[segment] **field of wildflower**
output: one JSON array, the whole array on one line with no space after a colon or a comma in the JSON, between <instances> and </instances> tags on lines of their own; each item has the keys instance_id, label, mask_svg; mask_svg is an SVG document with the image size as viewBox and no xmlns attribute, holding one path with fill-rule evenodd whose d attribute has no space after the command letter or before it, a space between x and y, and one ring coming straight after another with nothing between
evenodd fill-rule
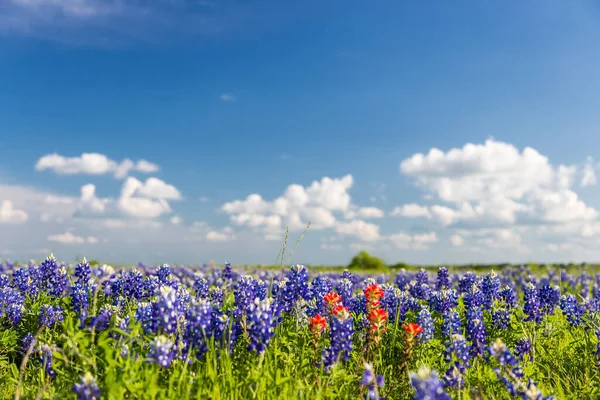
<instances>
[{"instance_id":1,"label":"field of wildflower","mask_svg":"<svg viewBox=\"0 0 600 400\"><path fill-rule=\"evenodd\" d=\"M600 276L583 267L552 266L534 271L525 266L475 272L451 268L365 272L314 269L300 265L277 269L234 268L230 265L195 267L141 265L119 268L89 264L85 259L76 265L63 264L51 255L43 263L19 265L0 263L0 398L13 399L350 399L600 399L599 349Z\"/></svg>"}]
</instances>

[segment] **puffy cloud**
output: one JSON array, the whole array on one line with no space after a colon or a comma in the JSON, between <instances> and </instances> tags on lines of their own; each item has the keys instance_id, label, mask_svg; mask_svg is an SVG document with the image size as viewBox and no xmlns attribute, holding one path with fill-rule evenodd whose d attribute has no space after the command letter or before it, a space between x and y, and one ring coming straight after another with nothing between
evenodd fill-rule
<instances>
[{"instance_id":1,"label":"puffy cloud","mask_svg":"<svg viewBox=\"0 0 600 400\"><path fill-rule=\"evenodd\" d=\"M222 232L214 231L210 231L206 233L206 239L209 241L219 241L219 242L235 240L235 237L231 228L225 228Z\"/></svg>"},{"instance_id":2,"label":"puffy cloud","mask_svg":"<svg viewBox=\"0 0 600 400\"><path fill-rule=\"evenodd\" d=\"M170 222L175 225L181 224L180 223L184 220L179 216L174 216L170 218Z\"/></svg>"},{"instance_id":3,"label":"puffy cloud","mask_svg":"<svg viewBox=\"0 0 600 400\"><path fill-rule=\"evenodd\" d=\"M125 214L129 216L143 218L155 218L166 213L172 212L167 200L174 199L176 200L181 198L179 191L174 187L157 178L148 178L144 183L132 177L128 177L125 181L122 187L120 197L117 203L118 208Z\"/></svg>"},{"instance_id":4,"label":"puffy cloud","mask_svg":"<svg viewBox=\"0 0 600 400\"><path fill-rule=\"evenodd\" d=\"M34 167L38 171L50 170L58 174L67 175L83 174L92 175L102 175L112 173L118 179L126 178L130 171L135 171L145 173L151 173L159 170L158 166L145 160L140 160L136 163L129 159L125 159L120 163L110 159L106 155L98 153L84 153L80 156L72 157L66 157L55 153L41 156Z\"/></svg>"},{"instance_id":5,"label":"puffy cloud","mask_svg":"<svg viewBox=\"0 0 600 400\"><path fill-rule=\"evenodd\" d=\"M28 214L24 211L15 208L10 200L4 200L0 205L0 223L21 223L27 221L29 218Z\"/></svg>"},{"instance_id":6,"label":"puffy cloud","mask_svg":"<svg viewBox=\"0 0 600 400\"><path fill-rule=\"evenodd\" d=\"M73 235L72 233L68 232L61 234L49 235L47 238L48 241L57 242L63 244L82 244L86 243L90 244L94 244L98 243L98 239L92 236L85 237Z\"/></svg>"},{"instance_id":7,"label":"puffy cloud","mask_svg":"<svg viewBox=\"0 0 600 400\"><path fill-rule=\"evenodd\" d=\"M339 233L343 235L354 236L364 241L369 242L378 240L380 237L379 230L379 226L371 223L366 222L362 220L354 220L347 222L342 222L336 225L335 229L337 233Z\"/></svg>"},{"instance_id":8,"label":"puffy cloud","mask_svg":"<svg viewBox=\"0 0 600 400\"><path fill-rule=\"evenodd\" d=\"M423 206L413 203L405 204L399 207L395 207L390 213L391 216L400 216L410 218L420 218L418 217L427 218L431 218L431 214L427 206Z\"/></svg>"},{"instance_id":9,"label":"puffy cloud","mask_svg":"<svg viewBox=\"0 0 600 400\"><path fill-rule=\"evenodd\" d=\"M237 225L244 225L252 228L265 230L269 234L275 234L281 231L285 225L292 231L299 231L305 228L309 220L312 224L310 228L316 230L333 228L338 221L332 212L349 212L351 207L351 199L348 191L353 183L352 175L347 175L341 178L333 178L325 177L318 181L313 181L311 185L304 187L298 184L292 184L287 187L283 194L272 201L267 201L258 194L251 194L244 200L235 200L222 205L221 210L230 215L231 221ZM373 209L362 210L362 213L373 214Z\"/></svg>"},{"instance_id":10,"label":"puffy cloud","mask_svg":"<svg viewBox=\"0 0 600 400\"><path fill-rule=\"evenodd\" d=\"M455 148L445 152L435 148L431 149L428 154L417 153L401 162L399 167L402 174L414 178L417 186L429 192L450 205L437 205L427 208L429 212L446 226L460 222L512 224L536 220L540 223L550 223L574 221L585 221L597 218L597 212L579 199L577 194L570 189L577 171L575 166L552 166L547 158L531 147L527 147L521 152L513 145L489 139L483 144L467 144L461 148ZM425 207L416 207L412 211L426 215ZM397 214L407 210L397 209Z\"/></svg>"},{"instance_id":11,"label":"puffy cloud","mask_svg":"<svg viewBox=\"0 0 600 400\"><path fill-rule=\"evenodd\" d=\"M102 213L105 211L106 207L110 200L108 199L101 199L97 197L95 193L96 189L95 184L86 184L81 187L81 196L79 202L79 209L83 211L89 211L93 213Z\"/></svg>"}]
</instances>

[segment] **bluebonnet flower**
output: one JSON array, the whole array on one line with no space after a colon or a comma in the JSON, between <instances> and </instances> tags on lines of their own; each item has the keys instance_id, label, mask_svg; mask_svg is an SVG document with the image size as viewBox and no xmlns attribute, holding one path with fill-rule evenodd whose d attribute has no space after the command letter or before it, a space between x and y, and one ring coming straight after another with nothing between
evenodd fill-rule
<instances>
[{"instance_id":1,"label":"bluebonnet flower","mask_svg":"<svg viewBox=\"0 0 600 400\"><path fill-rule=\"evenodd\" d=\"M85 286L89 283L92 271L90 265L84 257L81 262L76 266L74 271L74 275L77 279L75 283L81 286Z\"/></svg>"},{"instance_id":2,"label":"bluebonnet flower","mask_svg":"<svg viewBox=\"0 0 600 400\"><path fill-rule=\"evenodd\" d=\"M13 282L14 286L18 289L20 293L28 296L32 298L37 297L40 288L39 279L39 272L37 267L33 266L17 268L13 273Z\"/></svg>"},{"instance_id":3,"label":"bluebonnet flower","mask_svg":"<svg viewBox=\"0 0 600 400\"><path fill-rule=\"evenodd\" d=\"M324 314L326 310L326 305L324 300L324 296L328 293L332 291L332 285L330 280L326 277L318 276L313 281L310 286L310 296L313 300L315 302L315 306L313 310L311 310L311 315L320 314Z\"/></svg>"},{"instance_id":4,"label":"bluebonnet flower","mask_svg":"<svg viewBox=\"0 0 600 400\"><path fill-rule=\"evenodd\" d=\"M423 342L427 342L434 337L434 323L430 313L424 306L419 313L417 317L417 322L421 327L423 331L417 335L418 339Z\"/></svg>"},{"instance_id":5,"label":"bluebonnet flower","mask_svg":"<svg viewBox=\"0 0 600 400\"><path fill-rule=\"evenodd\" d=\"M472 289L476 282L477 277L474 273L469 271L459 278L458 285L458 291L461 293L467 293L472 291Z\"/></svg>"},{"instance_id":6,"label":"bluebonnet flower","mask_svg":"<svg viewBox=\"0 0 600 400\"><path fill-rule=\"evenodd\" d=\"M41 286L50 296L61 297L68 284L68 280L66 268L58 265L57 261L52 254L39 266Z\"/></svg>"},{"instance_id":7,"label":"bluebonnet flower","mask_svg":"<svg viewBox=\"0 0 600 400\"><path fill-rule=\"evenodd\" d=\"M552 398L551 396L545 397L534 382L529 378L527 385L522 381L524 374L517 361L508 348L501 339L497 339L495 343L489 347L490 354L494 356L500 365L500 368L496 368L495 371L499 381L504 385L511 396L520 397L524 399L547 400Z\"/></svg>"},{"instance_id":8,"label":"bluebonnet flower","mask_svg":"<svg viewBox=\"0 0 600 400\"><path fill-rule=\"evenodd\" d=\"M248 349L259 353L265 351L274 333L275 324L275 320L272 307L271 306L271 298L260 301L257 297L248 309L247 320L247 328L250 341Z\"/></svg>"},{"instance_id":9,"label":"bluebonnet flower","mask_svg":"<svg viewBox=\"0 0 600 400\"><path fill-rule=\"evenodd\" d=\"M489 310L492 308L494 301L498 296L500 289L500 280L495 272L492 271L491 273L487 274L484 278L481 283L481 290L483 297L483 305L484 309Z\"/></svg>"},{"instance_id":10,"label":"bluebonnet flower","mask_svg":"<svg viewBox=\"0 0 600 400\"><path fill-rule=\"evenodd\" d=\"M447 268L445 267L441 267L440 269L439 267L437 274L436 289L439 291L450 288L449 279L449 273Z\"/></svg>"},{"instance_id":11,"label":"bluebonnet flower","mask_svg":"<svg viewBox=\"0 0 600 400\"><path fill-rule=\"evenodd\" d=\"M278 297L280 305L280 312L290 312L300 298L309 299L309 289L308 285L309 277L306 269L303 265L297 264L292 266L289 276L285 283L280 293L278 293Z\"/></svg>"},{"instance_id":12,"label":"bluebonnet flower","mask_svg":"<svg viewBox=\"0 0 600 400\"><path fill-rule=\"evenodd\" d=\"M401 272L397 274L394 280L395 285L401 290L408 290L412 278L411 277L405 270L402 270Z\"/></svg>"},{"instance_id":13,"label":"bluebonnet flower","mask_svg":"<svg viewBox=\"0 0 600 400\"><path fill-rule=\"evenodd\" d=\"M71 304L75 312L79 317L82 322L87 317L87 313L90 303L90 294L89 289L81 284L78 283L71 287Z\"/></svg>"},{"instance_id":14,"label":"bluebonnet flower","mask_svg":"<svg viewBox=\"0 0 600 400\"><path fill-rule=\"evenodd\" d=\"M379 389L384 388L384 376L380 375L375 376L374 370L372 365L365 362L363 375L360 383L367 388L367 393L365 394L365 398L371 400L386 400L381 398L379 394Z\"/></svg>"},{"instance_id":15,"label":"bluebonnet flower","mask_svg":"<svg viewBox=\"0 0 600 400\"><path fill-rule=\"evenodd\" d=\"M149 358L163 368L169 368L175 355L174 350L174 343L165 336L161 335L155 337L150 344Z\"/></svg>"},{"instance_id":16,"label":"bluebonnet flower","mask_svg":"<svg viewBox=\"0 0 600 400\"><path fill-rule=\"evenodd\" d=\"M168 279L171 274L171 270L169 265L165 264L163 264L157 268L156 275L161 283L166 284L168 281Z\"/></svg>"},{"instance_id":17,"label":"bluebonnet flower","mask_svg":"<svg viewBox=\"0 0 600 400\"><path fill-rule=\"evenodd\" d=\"M431 292L431 288L425 283L420 283L417 281L412 281L409 290L410 294L417 299L422 300L428 300Z\"/></svg>"},{"instance_id":18,"label":"bluebonnet flower","mask_svg":"<svg viewBox=\"0 0 600 400\"><path fill-rule=\"evenodd\" d=\"M463 302L466 308L475 308L482 307L485 301L483 293L476 287L472 287L470 291L466 292L463 297Z\"/></svg>"},{"instance_id":19,"label":"bluebonnet flower","mask_svg":"<svg viewBox=\"0 0 600 400\"><path fill-rule=\"evenodd\" d=\"M541 287L538 293L539 299L540 309L543 314L554 314L554 308L559 305L559 301L561 296L559 288L554 288L547 284Z\"/></svg>"},{"instance_id":20,"label":"bluebonnet flower","mask_svg":"<svg viewBox=\"0 0 600 400\"><path fill-rule=\"evenodd\" d=\"M10 285L10 279L8 275L4 274L0 274L0 288L6 287Z\"/></svg>"},{"instance_id":21,"label":"bluebonnet flower","mask_svg":"<svg viewBox=\"0 0 600 400\"><path fill-rule=\"evenodd\" d=\"M203 277L199 277L194 281L193 288L194 290L197 298L204 299L208 297L209 293L209 284L207 279Z\"/></svg>"},{"instance_id":22,"label":"bluebonnet flower","mask_svg":"<svg viewBox=\"0 0 600 400\"><path fill-rule=\"evenodd\" d=\"M6 316L8 320L13 326L17 326L21 319L24 307L24 299L23 295L16 290L10 287L4 287L0 289L0 320L4 316Z\"/></svg>"},{"instance_id":23,"label":"bluebonnet flower","mask_svg":"<svg viewBox=\"0 0 600 400\"><path fill-rule=\"evenodd\" d=\"M34 337L31 333L27 333L23 339L22 340L21 348L20 350L21 354L25 355L30 349L31 347L31 353L35 352L36 341Z\"/></svg>"},{"instance_id":24,"label":"bluebonnet flower","mask_svg":"<svg viewBox=\"0 0 600 400\"><path fill-rule=\"evenodd\" d=\"M102 306L97 316L93 317L90 324L90 328L92 328L98 331L102 331L107 329L110 325L113 315L115 311L115 306L106 305Z\"/></svg>"},{"instance_id":25,"label":"bluebonnet flower","mask_svg":"<svg viewBox=\"0 0 600 400\"><path fill-rule=\"evenodd\" d=\"M152 302L152 318L150 328L152 332L162 332L172 334L177 330L179 323L183 318L183 313L185 310L185 301L181 298L181 294L176 290L169 286L163 286L160 290L160 295L156 302Z\"/></svg>"},{"instance_id":26,"label":"bluebonnet flower","mask_svg":"<svg viewBox=\"0 0 600 400\"><path fill-rule=\"evenodd\" d=\"M530 361L532 357L531 354L531 342L526 338L522 338L518 340L517 341L515 347L515 354L521 361L524 360L524 356L526 355L530 355Z\"/></svg>"},{"instance_id":27,"label":"bluebonnet flower","mask_svg":"<svg viewBox=\"0 0 600 400\"><path fill-rule=\"evenodd\" d=\"M515 307L517 300L517 296L513 288L507 285L508 286L503 287L499 293L499 297L503 300L504 304L510 308L511 308Z\"/></svg>"},{"instance_id":28,"label":"bluebonnet flower","mask_svg":"<svg viewBox=\"0 0 600 400\"><path fill-rule=\"evenodd\" d=\"M411 384L415 390L412 400L451 400L451 398L444 390L443 384L439 379L437 371L432 371L427 367L424 366L418 369L418 373L411 372L409 375Z\"/></svg>"},{"instance_id":29,"label":"bluebonnet flower","mask_svg":"<svg viewBox=\"0 0 600 400\"><path fill-rule=\"evenodd\" d=\"M485 344L487 336L486 328L483 319L483 311L478 307L473 307L466 310L466 334L468 339L471 343L470 355L473 357L484 354Z\"/></svg>"},{"instance_id":30,"label":"bluebonnet flower","mask_svg":"<svg viewBox=\"0 0 600 400\"><path fill-rule=\"evenodd\" d=\"M203 299L193 305L187 310L186 315L187 324L185 330L184 337L188 347L192 346L197 351L196 355L200 360L207 350L207 341L213 334L214 328L213 323L213 319L216 315L211 303L207 300Z\"/></svg>"},{"instance_id":31,"label":"bluebonnet flower","mask_svg":"<svg viewBox=\"0 0 600 400\"><path fill-rule=\"evenodd\" d=\"M463 336L459 334L454 334L451 339L446 343L445 357L445 361L451 364L444 376L443 379L446 385L450 387L461 387L464 381L462 377L466 374L466 370L469 365L470 356L469 353L469 348Z\"/></svg>"},{"instance_id":32,"label":"bluebonnet flower","mask_svg":"<svg viewBox=\"0 0 600 400\"><path fill-rule=\"evenodd\" d=\"M571 326L579 325L582 313L579 307L578 302L575 296L571 294L561 296L559 303L563 314L567 319Z\"/></svg>"},{"instance_id":33,"label":"bluebonnet flower","mask_svg":"<svg viewBox=\"0 0 600 400\"><path fill-rule=\"evenodd\" d=\"M510 325L510 318L511 314L509 310L500 309L492 312L492 325L498 329L507 329Z\"/></svg>"},{"instance_id":34,"label":"bluebonnet flower","mask_svg":"<svg viewBox=\"0 0 600 400\"><path fill-rule=\"evenodd\" d=\"M542 320L539 301L538 295L538 291L532 282L525 284L524 289L524 311L527 316L526 321L534 321L538 324Z\"/></svg>"},{"instance_id":35,"label":"bluebonnet flower","mask_svg":"<svg viewBox=\"0 0 600 400\"><path fill-rule=\"evenodd\" d=\"M210 288L209 292L209 296L212 302L218 307L222 305L224 297L224 293L222 289L219 287L214 287L214 286Z\"/></svg>"},{"instance_id":36,"label":"bluebonnet flower","mask_svg":"<svg viewBox=\"0 0 600 400\"><path fill-rule=\"evenodd\" d=\"M450 310L443 314L442 335L449 338L452 334L460 332L462 324L459 313L454 310Z\"/></svg>"},{"instance_id":37,"label":"bluebonnet flower","mask_svg":"<svg viewBox=\"0 0 600 400\"><path fill-rule=\"evenodd\" d=\"M225 280L227 281L232 279L232 270L231 263L227 262L226 262L222 271L221 277Z\"/></svg>"},{"instance_id":38,"label":"bluebonnet flower","mask_svg":"<svg viewBox=\"0 0 600 400\"><path fill-rule=\"evenodd\" d=\"M421 285L428 285L429 281L429 277L427 271L423 268L422 268L416 273L415 278L416 282Z\"/></svg>"},{"instance_id":39,"label":"bluebonnet flower","mask_svg":"<svg viewBox=\"0 0 600 400\"><path fill-rule=\"evenodd\" d=\"M342 301L350 311L353 311L353 298L354 288L353 284L351 280L347 278L342 278L338 283L336 290L338 294L342 297Z\"/></svg>"},{"instance_id":40,"label":"bluebonnet flower","mask_svg":"<svg viewBox=\"0 0 600 400\"><path fill-rule=\"evenodd\" d=\"M101 396L101 390L100 390L96 380L90 372L86 372L84 376L81 378L80 382L75 384L72 390L77 396L77 400L99 400Z\"/></svg>"},{"instance_id":41,"label":"bluebonnet flower","mask_svg":"<svg viewBox=\"0 0 600 400\"><path fill-rule=\"evenodd\" d=\"M429 299L429 303L432 310L437 312L442 315L458 305L458 293L454 290L443 290L441 291L437 291L432 293Z\"/></svg>"},{"instance_id":42,"label":"bluebonnet flower","mask_svg":"<svg viewBox=\"0 0 600 400\"><path fill-rule=\"evenodd\" d=\"M42 305L39 315L39 327L51 327L57 323L62 322L64 318L62 307L58 306Z\"/></svg>"},{"instance_id":43,"label":"bluebonnet flower","mask_svg":"<svg viewBox=\"0 0 600 400\"><path fill-rule=\"evenodd\" d=\"M347 361L350 357L350 353L352 350L352 341L354 332L353 319L347 309L343 305L339 305L334 309L330 324L330 345L323 350L323 361L325 370L330 370L338 360L340 356Z\"/></svg>"}]
</instances>

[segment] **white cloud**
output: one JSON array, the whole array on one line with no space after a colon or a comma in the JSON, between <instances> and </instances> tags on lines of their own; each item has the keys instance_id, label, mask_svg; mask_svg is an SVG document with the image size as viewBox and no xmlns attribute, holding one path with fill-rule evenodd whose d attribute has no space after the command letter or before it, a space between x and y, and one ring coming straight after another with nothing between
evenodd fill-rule
<instances>
[{"instance_id":1,"label":"white cloud","mask_svg":"<svg viewBox=\"0 0 600 400\"><path fill-rule=\"evenodd\" d=\"M230 241L235 239L235 237L232 232L225 232L209 231L206 235L206 239L209 241Z\"/></svg>"},{"instance_id":2,"label":"white cloud","mask_svg":"<svg viewBox=\"0 0 600 400\"><path fill-rule=\"evenodd\" d=\"M262 229L272 234L279 232L286 226L292 231L299 231L304 229L309 221L311 221L311 229L317 230L331 228L335 226L337 222L333 212L348 212L351 207L351 199L348 191L353 183L352 175L347 175L341 178L334 178L325 177L318 181L313 181L310 186L304 187L298 184L289 185L283 194L272 201L267 201L258 194L251 194L244 200L237 200L225 203L220 209L230 215L231 221L237 225L244 225L256 229Z\"/></svg>"},{"instance_id":3,"label":"white cloud","mask_svg":"<svg viewBox=\"0 0 600 400\"><path fill-rule=\"evenodd\" d=\"M125 181L121 190L121 194L117 204L119 209L124 213L129 216L141 218L155 218L166 213L170 213L171 209L167 201L171 199L176 200L181 198L179 191L174 187L157 178L148 178L144 184L133 177L129 177Z\"/></svg>"},{"instance_id":4,"label":"white cloud","mask_svg":"<svg viewBox=\"0 0 600 400\"><path fill-rule=\"evenodd\" d=\"M88 211L92 213L103 213L105 210L107 205L110 201L110 199L101 199L97 197L95 193L96 189L95 184L86 184L81 187L81 195L78 206L79 210L84 211Z\"/></svg>"},{"instance_id":5,"label":"white cloud","mask_svg":"<svg viewBox=\"0 0 600 400\"><path fill-rule=\"evenodd\" d=\"M345 235L354 236L364 241L370 242L378 240L380 237L379 230L379 226L371 223L366 222L362 220L353 220L355 221L343 222L339 223L335 228L336 232Z\"/></svg>"},{"instance_id":6,"label":"white cloud","mask_svg":"<svg viewBox=\"0 0 600 400\"><path fill-rule=\"evenodd\" d=\"M416 218L420 217L425 218L431 218L431 214L426 206L422 206L414 203L406 204L400 207L396 207L390 212L390 216L401 216L409 218Z\"/></svg>"},{"instance_id":7,"label":"white cloud","mask_svg":"<svg viewBox=\"0 0 600 400\"><path fill-rule=\"evenodd\" d=\"M0 223L21 223L27 221L29 218L28 214L24 211L15 208L10 200L4 200L0 205Z\"/></svg>"},{"instance_id":8,"label":"white cloud","mask_svg":"<svg viewBox=\"0 0 600 400\"><path fill-rule=\"evenodd\" d=\"M224 93L219 96L221 101L228 102L233 102L237 101L237 97L233 94L231 93Z\"/></svg>"},{"instance_id":9,"label":"white cloud","mask_svg":"<svg viewBox=\"0 0 600 400\"><path fill-rule=\"evenodd\" d=\"M174 216L170 218L170 222L175 225L181 224L180 223L184 220L179 216Z\"/></svg>"},{"instance_id":10,"label":"white cloud","mask_svg":"<svg viewBox=\"0 0 600 400\"><path fill-rule=\"evenodd\" d=\"M321 243L320 248L324 250L341 250L342 248L342 246L337 244L325 243Z\"/></svg>"},{"instance_id":11,"label":"white cloud","mask_svg":"<svg viewBox=\"0 0 600 400\"><path fill-rule=\"evenodd\" d=\"M456 247L459 247L463 245L464 244L464 240L460 235L456 234L455 234L451 236L449 240L452 245Z\"/></svg>"},{"instance_id":12,"label":"white cloud","mask_svg":"<svg viewBox=\"0 0 600 400\"><path fill-rule=\"evenodd\" d=\"M577 169L573 166L552 166L547 158L534 149L527 147L521 152L513 145L489 139L483 145L467 144L461 148L455 148L445 152L435 148L431 149L427 155L418 153L400 162L400 171L405 175L415 179L417 186L435 195L442 201L451 205L436 205L429 208L430 212L446 226L460 222L512 224L536 220L540 223L548 223L591 220L597 218L597 212L580 200L575 192L570 189Z\"/></svg>"},{"instance_id":13,"label":"white cloud","mask_svg":"<svg viewBox=\"0 0 600 400\"><path fill-rule=\"evenodd\" d=\"M68 232L61 234L49 235L46 240L56 242L63 244L82 244L86 243L93 244L98 243L98 239L92 236L85 237L73 235L72 233Z\"/></svg>"},{"instance_id":14,"label":"white cloud","mask_svg":"<svg viewBox=\"0 0 600 400\"><path fill-rule=\"evenodd\" d=\"M129 159L125 159L120 163L110 159L106 155L98 153L84 153L80 156L72 157L66 157L56 153L52 153L41 157L36 163L35 168L38 171L50 170L58 174L67 175L83 174L92 175L102 175L112 173L118 179L123 179L132 171L147 173L155 172L159 170L158 166L145 160L139 160L136 164Z\"/></svg>"},{"instance_id":15,"label":"white cloud","mask_svg":"<svg viewBox=\"0 0 600 400\"><path fill-rule=\"evenodd\" d=\"M590 155L586 160L582 173L582 176L580 184L581 187L585 187L592 186L596 185L597 181L596 174L595 175L596 167L593 159Z\"/></svg>"}]
</instances>

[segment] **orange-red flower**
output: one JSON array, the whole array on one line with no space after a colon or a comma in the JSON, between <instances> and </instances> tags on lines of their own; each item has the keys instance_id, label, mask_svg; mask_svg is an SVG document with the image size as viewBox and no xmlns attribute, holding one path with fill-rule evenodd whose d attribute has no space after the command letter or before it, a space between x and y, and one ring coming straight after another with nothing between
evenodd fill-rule
<instances>
[{"instance_id":1,"label":"orange-red flower","mask_svg":"<svg viewBox=\"0 0 600 400\"><path fill-rule=\"evenodd\" d=\"M333 310L333 315L342 320L345 320L350 317L350 314L348 309L342 305L341 304L336 306Z\"/></svg>"},{"instance_id":2,"label":"orange-red flower","mask_svg":"<svg viewBox=\"0 0 600 400\"><path fill-rule=\"evenodd\" d=\"M409 335L409 336L413 337L424 331L423 330L422 328L419 324L415 323L409 323L405 325L404 324L403 328Z\"/></svg>"},{"instance_id":3,"label":"orange-red flower","mask_svg":"<svg viewBox=\"0 0 600 400\"><path fill-rule=\"evenodd\" d=\"M382 309L374 309L369 312L368 319L371 325L371 329L375 331L375 330L379 330L384 327L384 326L387 321L388 315L386 310Z\"/></svg>"},{"instance_id":4,"label":"orange-red flower","mask_svg":"<svg viewBox=\"0 0 600 400\"><path fill-rule=\"evenodd\" d=\"M326 318L318 314L311 318L309 318L309 327L311 331L315 334L319 334L326 328L327 324L327 322Z\"/></svg>"},{"instance_id":5,"label":"orange-red flower","mask_svg":"<svg viewBox=\"0 0 600 400\"><path fill-rule=\"evenodd\" d=\"M379 301L384 295L384 291L379 285L375 284L370 284L364 289L364 293L366 298L370 304L371 308L375 308L379 306Z\"/></svg>"},{"instance_id":6,"label":"orange-red flower","mask_svg":"<svg viewBox=\"0 0 600 400\"><path fill-rule=\"evenodd\" d=\"M326 294L325 294L324 298L323 298L325 302L330 309L334 307L343 300L342 299L340 295L334 292L330 292Z\"/></svg>"}]
</instances>

